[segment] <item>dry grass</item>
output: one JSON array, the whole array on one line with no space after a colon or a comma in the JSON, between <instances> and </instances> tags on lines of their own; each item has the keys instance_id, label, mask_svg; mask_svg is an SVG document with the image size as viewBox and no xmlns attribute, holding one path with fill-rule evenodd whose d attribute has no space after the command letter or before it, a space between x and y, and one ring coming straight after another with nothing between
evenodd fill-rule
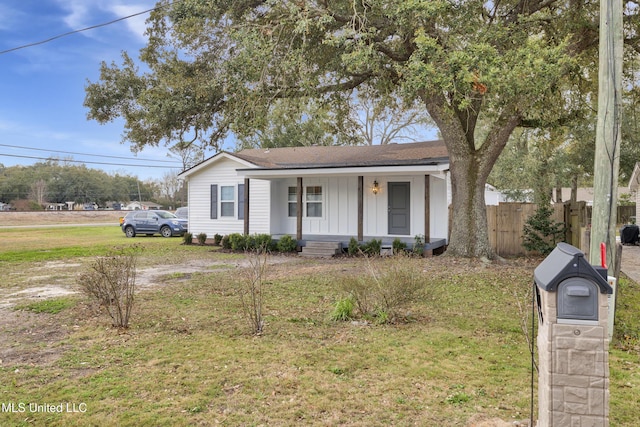
<instances>
[{"instance_id":1,"label":"dry grass","mask_svg":"<svg viewBox=\"0 0 640 427\"><path fill-rule=\"evenodd\" d=\"M5 212L0 212L0 220L3 226L23 226L46 225L75 224L108 223L119 224L119 217L123 216L128 212L124 211L53 211L31 212L17 212L13 211Z\"/></svg>"},{"instance_id":2,"label":"dry grass","mask_svg":"<svg viewBox=\"0 0 640 427\"><path fill-rule=\"evenodd\" d=\"M5 310L0 332L6 338L0 347L1 402L20 402L85 404L86 412L44 413L0 413L0 425L113 425L194 426L225 425L466 426L470 420L499 418L510 421L529 418L529 351L521 326L535 262L520 260L509 265L487 265L462 259L409 259L422 275L429 290L412 305L405 323L381 326L363 322L335 322L328 319L336 301L343 296L343 278L363 275L367 268L363 259L313 260L284 257L270 267L264 303L264 334L258 337L248 332L236 287L242 260L207 248L180 246L178 239L135 239L148 246L143 263L148 266L171 258L185 261L193 257L224 267L181 274L177 263L174 274L163 273L154 286L139 293L128 332L118 331L83 298L71 297L75 303L57 313ZM611 425L635 427L640 398L640 364L637 345L639 323L634 315L640 307L640 292L634 283L623 284L625 337L611 350ZM66 262L87 263L70 257ZM17 270L19 262L8 263Z\"/></svg>"}]
</instances>

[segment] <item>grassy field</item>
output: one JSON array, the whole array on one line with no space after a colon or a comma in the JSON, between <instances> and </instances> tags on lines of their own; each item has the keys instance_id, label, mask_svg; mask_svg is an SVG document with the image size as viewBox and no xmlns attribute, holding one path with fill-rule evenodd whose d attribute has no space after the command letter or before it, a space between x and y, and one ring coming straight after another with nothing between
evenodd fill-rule
<instances>
[{"instance_id":1,"label":"grassy field","mask_svg":"<svg viewBox=\"0 0 640 427\"><path fill-rule=\"evenodd\" d=\"M211 246L184 246L179 238L165 239L161 237L126 239L117 226L109 227L83 227L0 230L0 267L4 277L0 285L0 308L3 300L11 303L0 309L0 376L0 426L82 426L307 425L384 426L464 426L495 417L507 421L529 419L530 407L530 354L526 332L530 326L532 271L540 260L517 260L495 265L449 258L403 259L403 267L418 272L422 293L406 310L404 321L393 324L379 324L370 318L336 322L329 319L337 301L345 297L344 283L370 275L366 259L304 260L289 256L272 256L264 295L265 329L261 336L252 335L237 293L245 268L245 255L223 253ZM138 293L129 330L110 328L110 320L79 292L44 298L25 291L49 287L77 291L76 278L96 256L106 254L109 249L136 244L142 248L139 263L147 282ZM640 407L640 288L626 279L619 288L616 336L610 354L611 426L636 426ZM158 273L149 279L153 267Z\"/></svg>"}]
</instances>

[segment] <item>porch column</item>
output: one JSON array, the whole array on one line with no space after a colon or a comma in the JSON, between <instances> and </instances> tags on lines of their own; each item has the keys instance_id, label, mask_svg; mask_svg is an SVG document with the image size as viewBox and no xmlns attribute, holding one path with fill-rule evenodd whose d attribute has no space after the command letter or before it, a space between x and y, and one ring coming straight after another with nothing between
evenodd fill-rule
<instances>
[{"instance_id":1,"label":"porch column","mask_svg":"<svg viewBox=\"0 0 640 427\"><path fill-rule=\"evenodd\" d=\"M358 196L357 229L357 237L358 241L364 241L363 234L363 199L364 185L363 176L358 176L358 193L357 198Z\"/></svg>"},{"instance_id":2,"label":"porch column","mask_svg":"<svg viewBox=\"0 0 640 427\"><path fill-rule=\"evenodd\" d=\"M297 188L296 192L297 198L297 225L296 238L298 241L302 239L302 222L303 200L303 178L298 176L297 181Z\"/></svg>"},{"instance_id":3,"label":"porch column","mask_svg":"<svg viewBox=\"0 0 640 427\"><path fill-rule=\"evenodd\" d=\"M425 205L424 214L424 228L425 244L428 244L430 241L430 175L425 175L425 179L424 184L425 187L424 192L424 207Z\"/></svg>"},{"instance_id":4,"label":"porch column","mask_svg":"<svg viewBox=\"0 0 640 427\"><path fill-rule=\"evenodd\" d=\"M244 181L244 196L243 194L244 200L244 234L247 235L249 234L249 223L250 225L249 216L249 207L250 199L249 182L250 182L249 178L245 178Z\"/></svg>"}]
</instances>

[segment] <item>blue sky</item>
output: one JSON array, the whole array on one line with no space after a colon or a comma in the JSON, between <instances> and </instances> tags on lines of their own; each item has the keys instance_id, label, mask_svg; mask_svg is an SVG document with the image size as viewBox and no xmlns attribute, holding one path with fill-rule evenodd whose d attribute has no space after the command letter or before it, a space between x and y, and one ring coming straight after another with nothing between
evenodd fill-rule
<instances>
[{"instance_id":1,"label":"blue sky","mask_svg":"<svg viewBox=\"0 0 640 427\"><path fill-rule=\"evenodd\" d=\"M102 125L86 119L87 110L83 105L87 80L98 81L100 61L120 63L121 51L126 49L132 57L137 58L139 49L145 45L144 28L148 13L107 26L74 34L43 44L18 50L0 55L0 163L7 166L32 164L41 160L16 156L72 158L86 163L89 168L103 169L108 172L133 175L143 179L159 179L173 167L166 147L148 148L134 156L128 143L121 144L123 121ZM156 0L4 0L0 5L0 51L40 41L72 31L107 22L153 8ZM118 163L137 166L91 164L87 162ZM61 153L59 151L94 154L100 157ZM121 156L129 159L117 159L106 156ZM176 170L181 164L174 158ZM162 167L140 167L140 165L153 165ZM25 147L39 149L33 150L15 147Z\"/></svg>"},{"instance_id":2,"label":"blue sky","mask_svg":"<svg viewBox=\"0 0 640 427\"><path fill-rule=\"evenodd\" d=\"M101 61L121 63L121 51L126 50L135 60L146 43L145 22L149 14L145 13L113 24L65 36L46 43L0 54L0 164L6 166L29 165L48 157L69 158L86 163L87 167L136 176L141 179L158 179L171 170L179 171L180 163L177 159L168 157L168 147L150 147L135 155L131 152L129 143L121 143L124 123L120 120L104 125L86 119L87 110L83 105L87 81L97 82ZM154 8L156 0L1 0L0 5L0 52L39 42L70 32L105 23ZM437 138L435 129L426 129L421 139ZM86 153L94 156L77 154Z\"/></svg>"}]
</instances>

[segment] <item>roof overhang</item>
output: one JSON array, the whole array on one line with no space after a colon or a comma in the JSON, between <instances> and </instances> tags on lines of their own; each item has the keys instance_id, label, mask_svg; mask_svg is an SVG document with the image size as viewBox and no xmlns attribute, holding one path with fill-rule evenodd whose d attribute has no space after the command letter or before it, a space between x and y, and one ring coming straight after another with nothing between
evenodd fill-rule
<instances>
[{"instance_id":1,"label":"roof overhang","mask_svg":"<svg viewBox=\"0 0 640 427\"><path fill-rule=\"evenodd\" d=\"M271 169L267 168L241 169L237 170L238 175L248 178L261 179L271 179L297 177L343 176L383 176L406 175L419 174L441 176L444 178L445 172L449 170L449 162L444 163L439 163L420 165L380 166L381 165L370 166L307 168L275 168Z\"/></svg>"},{"instance_id":2,"label":"roof overhang","mask_svg":"<svg viewBox=\"0 0 640 427\"><path fill-rule=\"evenodd\" d=\"M178 178L186 179L195 174L224 159L232 160L248 168L255 167L255 165L232 154L227 152L219 152L213 156L190 168L178 174Z\"/></svg>"}]
</instances>

